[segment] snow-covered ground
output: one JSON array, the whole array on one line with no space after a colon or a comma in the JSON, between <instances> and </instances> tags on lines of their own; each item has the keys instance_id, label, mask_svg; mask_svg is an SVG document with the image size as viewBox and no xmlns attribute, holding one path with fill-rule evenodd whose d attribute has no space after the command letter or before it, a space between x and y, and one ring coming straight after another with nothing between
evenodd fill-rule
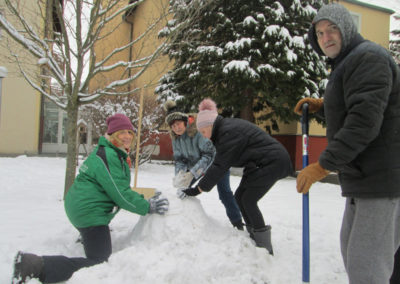
<instances>
[{"instance_id":1,"label":"snow-covered ground","mask_svg":"<svg viewBox=\"0 0 400 284\"><path fill-rule=\"evenodd\" d=\"M165 216L153 215L142 217L122 210L111 223L113 248L113 253L108 262L76 272L67 284L115 283L174 284L201 284L206 283L225 284L243 284L252 283L287 284L302 283L302 196L295 191L295 178L287 178L279 181L259 203L267 223L272 225L274 256L268 255L264 249L256 248L246 233L232 228L225 214L224 207L219 201L216 189L195 198L178 199L172 186L173 165L148 164L141 165L138 176L138 187L155 187L170 199L170 211ZM45 255L61 254L68 256L84 256L81 244L77 243L78 233L69 222L65 214L62 201L65 163L65 158L53 158L20 156L15 158L0 158L0 283L10 283L14 255L19 250ZM310 190L311 283L325 284L345 284L347 280L339 249L339 233L344 203L338 185L318 183ZM231 187L235 189L240 180L239 176L231 176ZM31 280L29 284L38 284L38 280Z\"/></svg>"}]
</instances>

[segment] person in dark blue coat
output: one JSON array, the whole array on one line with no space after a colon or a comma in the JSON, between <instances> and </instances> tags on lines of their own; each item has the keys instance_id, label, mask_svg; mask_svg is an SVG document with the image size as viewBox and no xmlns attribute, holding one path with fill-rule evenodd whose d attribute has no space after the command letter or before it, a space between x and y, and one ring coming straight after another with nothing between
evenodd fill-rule
<instances>
[{"instance_id":1,"label":"person in dark blue coat","mask_svg":"<svg viewBox=\"0 0 400 284\"><path fill-rule=\"evenodd\" d=\"M301 104L309 103L310 111L324 116L327 124L327 136L328 144L316 163L311 164L300 172L297 178L297 191L306 194L313 183L322 179L330 172L338 172L342 194L346 198L346 202L340 235L342 256L350 284L363 283L375 284L388 283L392 273L395 253L400 244L400 70L387 50L379 45L364 39L358 32L350 13L343 5L332 3L321 8L313 20L308 36L312 46L318 54L327 56L332 70L323 99L307 98L300 100L294 111L300 114Z\"/></svg>"},{"instance_id":2,"label":"person in dark blue coat","mask_svg":"<svg viewBox=\"0 0 400 284\"><path fill-rule=\"evenodd\" d=\"M205 99L200 103L197 118L197 127L203 136L210 139L216 148L216 155L213 162L198 185L184 190L185 195L195 196L201 193L210 191L224 174L232 167L240 167L244 168L241 182L235 192L235 198L238 204L245 222L246 227L257 246L266 248L270 254L274 254L271 239L271 225L266 226L263 216L257 204L259 200L263 197L278 180L292 174L292 166L289 154L281 144L256 125L245 120L236 118L225 118L218 115L216 104L210 99Z\"/></svg>"}]
</instances>

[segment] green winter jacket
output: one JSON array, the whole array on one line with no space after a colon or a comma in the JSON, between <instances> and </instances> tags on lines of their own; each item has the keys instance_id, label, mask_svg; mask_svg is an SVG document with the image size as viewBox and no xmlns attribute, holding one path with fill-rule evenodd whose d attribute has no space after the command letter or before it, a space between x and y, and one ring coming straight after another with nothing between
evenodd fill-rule
<instances>
[{"instance_id":1,"label":"green winter jacket","mask_svg":"<svg viewBox=\"0 0 400 284\"><path fill-rule=\"evenodd\" d=\"M142 215L146 215L149 210L149 202L144 197L136 192L131 190L130 185L130 170L126 161L127 153L116 147L104 137L101 137L98 145L81 166L78 174L73 184L70 188L65 198L64 204L67 216L73 225L77 228L83 228L102 225L108 225L120 208Z\"/></svg>"}]
</instances>

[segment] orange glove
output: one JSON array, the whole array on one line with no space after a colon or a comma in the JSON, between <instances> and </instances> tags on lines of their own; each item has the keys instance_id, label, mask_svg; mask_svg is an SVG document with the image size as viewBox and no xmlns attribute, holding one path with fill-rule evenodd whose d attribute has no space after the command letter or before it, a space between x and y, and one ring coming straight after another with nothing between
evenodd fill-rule
<instances>
[{"instance_id":1,"label":"orange glove","mask_svg":"<svg viewBox=\"0 0 400 284\"><path fill-rule=\"evenodd\" d=\"M309 104L309 108L308 109L309 113L314 113L316 112L322 107L323 103L323 99L321 98L303 98L297 103L294 109L294 112L299 115L302 115L302 106L304 103L308 103Z\"/></svg>"},{"instance_id":2,"label":"orange glove","mask_svg":"<svg viewBox=\"0 0 400 284\"><path fill-rule=\"evenodd\" d=\"M316 162L311 164L305 168L298 174L296 184L297 190L299 193L303 193L306 194L309 190L312 184L322 179L328 175L330 171L323 169L319 163L320 162Z\"/></svg>"}]
</instances>

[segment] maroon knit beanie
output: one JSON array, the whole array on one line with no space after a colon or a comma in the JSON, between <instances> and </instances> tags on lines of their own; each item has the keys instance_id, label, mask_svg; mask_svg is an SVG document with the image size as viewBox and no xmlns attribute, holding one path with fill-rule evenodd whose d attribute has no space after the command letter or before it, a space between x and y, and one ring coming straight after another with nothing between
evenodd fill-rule
<instances>
[{"instance_id":1,"label":"maroon knit beanie","mask_svg":"<svg viewBox=\"0 0 400 284\"><path fill-rule=\"evenodd\" d=\"M129 118L123 114L117 113L107 118L106 120L107 126L108 124L107 134L111 134L117 131L122 130L130 130L134 132L134 129L132 124Z\"/></svg>"}]
</instances>

